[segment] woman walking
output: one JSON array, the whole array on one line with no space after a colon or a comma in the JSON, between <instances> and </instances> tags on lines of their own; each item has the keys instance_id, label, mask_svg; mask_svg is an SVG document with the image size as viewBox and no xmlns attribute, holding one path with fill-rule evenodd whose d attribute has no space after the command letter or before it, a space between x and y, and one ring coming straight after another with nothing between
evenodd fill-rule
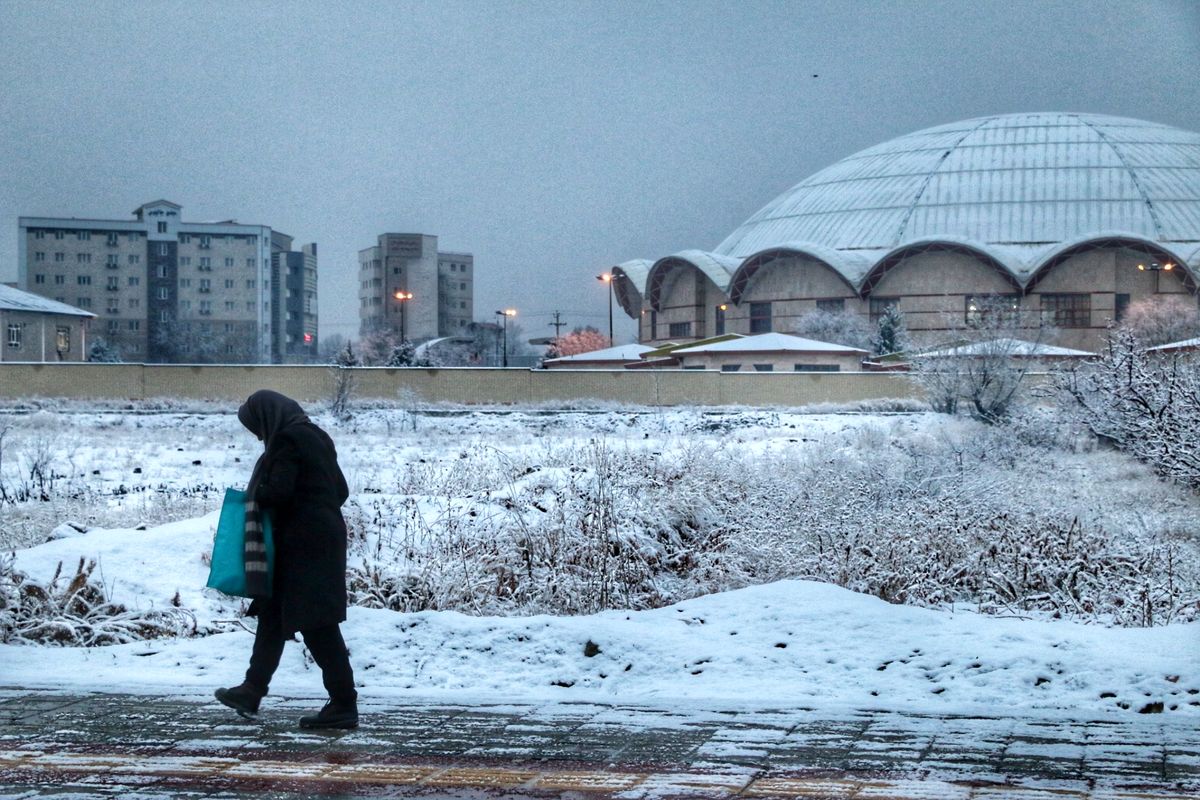
<instances>
[{"instance_id":1,"label":"woman walking","mask_svg":"<svg viewBox=\"0 0 1200 800\"><path fill-rule=\"evenodd\" d=\"M257 461L247 488L247 532L256 525L259 513L270 512L275 548L273 587L266 587L265 570L252 545L247 547L247 580L252 587L256 578L263 584L246 613L259 619L245 682L235 687L215 691L217 699L243 716L254 717L280 661L285 641L299 631L321 672L329 700L319 713L300 718L301 728L353 728L358 725L357 698L349 655L338 625L346 619L346 526L340 510L349 493L331 437L311 422L297 402L277 392L262 390L253 393L237 412L240 422L264 443L264 453Z\"/></svg>"}]
</instances>

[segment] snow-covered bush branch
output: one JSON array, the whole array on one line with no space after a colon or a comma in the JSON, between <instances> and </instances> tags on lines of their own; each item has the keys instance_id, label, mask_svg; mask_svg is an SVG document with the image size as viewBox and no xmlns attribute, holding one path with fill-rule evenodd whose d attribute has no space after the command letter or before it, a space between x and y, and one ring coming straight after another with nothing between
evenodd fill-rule
<instances>
[{"instance_id":1,"label":"snow-covered bush branch","mask_svg":"<svg viewBox=\"0 0 1200 800\"><path fill-rule=\"evenodd\" d=\"M1200 362L1194 354L1182 353L1157 355L1147 351L1129 329L1117 329L1110 337L1107 351L1097 361L1056 373L1054 385L1059 402L1093 433L1148 464L1159 474L1195 489L1200 488Z\"/></svg>"}]
</instances>

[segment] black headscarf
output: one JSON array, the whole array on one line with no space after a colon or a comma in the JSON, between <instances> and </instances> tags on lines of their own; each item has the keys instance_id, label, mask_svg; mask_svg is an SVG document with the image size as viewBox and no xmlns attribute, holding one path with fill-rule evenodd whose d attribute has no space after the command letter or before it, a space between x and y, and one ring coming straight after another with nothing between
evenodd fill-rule
<instances>
[{"instance_id":1,"label":"black headscarf","mask_svg":"<svg viewBox=\"0 0 1200 800\"><path fill-rule=\"evenodd\" d=\"M269 567L265 543L264 520L256 499L257 490L262 474L273 455L272 448L278 441L278 435L288 427L311 422L297 402L279 393L268 390L255 391L238 409L238 418L246 428L264 442L264 452L256 463L246 491L244 534L244 562L248 597L265 597L270 595Z\"/></svg>"}]
</instances>

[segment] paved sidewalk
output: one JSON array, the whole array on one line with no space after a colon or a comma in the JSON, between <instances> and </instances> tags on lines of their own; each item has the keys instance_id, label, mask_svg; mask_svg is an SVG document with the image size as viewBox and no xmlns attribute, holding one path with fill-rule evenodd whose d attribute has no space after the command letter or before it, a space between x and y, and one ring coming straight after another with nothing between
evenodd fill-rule
<instances>
[{"instance_id":1,"label":"paved sidewalk","mask_svg":"<svg viewBox=\"0 0 1200 800\"><path fill-rule=\"evenodd\" d=\"M0 797L238 798L242 797L615 798L883 798L1039 800L1200 797L1200 733L1174 719L1148 716L1100 723L928 717L872 711L834 715L811 711L700 712L577 703L472 707L363 703L360 729L335 733L300 732L295 719L319 706L319 701L269 697L258 721L244 721L209 698L63 694L0 689Z\"/></svg>"}]
</instances>

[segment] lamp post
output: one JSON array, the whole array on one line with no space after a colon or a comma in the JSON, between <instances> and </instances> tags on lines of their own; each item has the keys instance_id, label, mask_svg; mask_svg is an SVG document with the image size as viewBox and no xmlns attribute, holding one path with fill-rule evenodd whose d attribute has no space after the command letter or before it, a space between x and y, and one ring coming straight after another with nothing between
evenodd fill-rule
<instances>
[{"instance_id":1,"label":"lamp post","mask_svg":"<svg viewBox=\"0 0 1200 800\"><path fill-rule=\"evenodd\" d=\"M406 328L406 322L405 305L406 301L413 299L414 295L410 292L406 292L402 290L398 290L394 292L393 296L397 301L399 305L401 317L401 321L400 330L402 341L407 341Z\"/></svg>"},{"instance_id":2,"label":"lamp post","mask_svg":"<svg viewBox=\"0 0 1200 800\"><path fill-rule=\"evenodd\" d=\"M607 284L608 290L608 321L610 346L615 346L613 331L613 284L614 276L610 273L605 273L595 277L600 281Z\"/></svg>"},{"instance_id":3,"label":"lamp post","mask_svg":"<svg viewBox=\"0 0 1200 800\"><path fill-rule=\"evenodd\" d=\"M507 337L508 321L510 317L514 317L518 312L514 309L506 309L504 310L497 310L495 314L503 317L502 362L502 367L507 367Z\"/></svg>"},{"instance_id":4,"label":"lamp post","mask_svg":"<svg viewBox=\"0 0 1200 800\"><path fill-rule=\"evenodd\" d=\"M1137 269L1144 272L1149 271L1153 272L1155 276L1155 294L1160 293L1160 287L1159 276L1161 272L1169 272L1173 270L1175 265L1171 262L1167 262L1162 264L1156 261L1142 262L1137 264Z\"/></svg>"}]
</instances>

